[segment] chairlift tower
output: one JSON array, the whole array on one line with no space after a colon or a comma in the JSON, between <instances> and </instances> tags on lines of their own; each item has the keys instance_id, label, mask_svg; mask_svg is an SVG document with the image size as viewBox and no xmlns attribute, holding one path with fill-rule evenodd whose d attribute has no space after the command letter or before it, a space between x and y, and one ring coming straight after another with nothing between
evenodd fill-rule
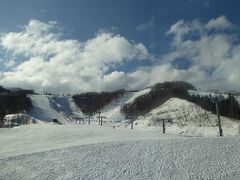
<instances>
[{"instance_id":1,"label":"chairlift tower","mask_svg":"<svg viewBox=\"0 0 240 180\"><path fill-rule=\"evenodd\" d=\"M99 111L97 112L98 114L97 118L99 119L99 125L101 125L102 127L103 123L103 119L107 119L107 117L105 116L101 116L101 112Z\"/></svg>"},{"instance_id":2,"label":"chairlift tower","mask_svg":"<svg viewBox=\"0 0 240 180\"><path fill-rule=\"evenodd\" d=\"M133 123L137 118L137 116L135 115L131 115L133 116L127 116L127 118L131 120L131 129L133 129Z\"/></svg>"},{"instance_id":3,"label":"chairlift tower","mask_svg":"<svg viewBox=\"0 0 240 180\"><path fill-rule=\"evenodd\" d=\"M105 116L100 116L100 123L101 127L103 124L103 119L107 119L107 117Z\"/></svg>"},{"instance_id":4,"label":"chairlift tower","mask_svg":"<svg viewBox=\"0 0 240 180\"><path fill-rule=\"evenodd\" d=\"M90 115L86 117L88 119L88 123L90 126L90 123L91 119L95 119Z\"/></svg>"}]
</instances>

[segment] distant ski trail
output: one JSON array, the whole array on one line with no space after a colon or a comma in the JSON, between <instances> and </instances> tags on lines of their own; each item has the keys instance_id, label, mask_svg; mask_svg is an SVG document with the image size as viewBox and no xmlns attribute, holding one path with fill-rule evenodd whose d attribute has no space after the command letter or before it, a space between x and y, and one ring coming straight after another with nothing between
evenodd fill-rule
<instances>
[{"instance_id":1,"label":"distant ski trail","mask_svg":"<svg viewBox=\"0 0 240 180\"><path fill-rule=\"evenodd\" d=\"M63 124L68 123L68 121L57 111L53 108L49 99L48 96L44 95L31 95L29 96L33 104L33 106L29 114L30 115L35 118L46 122L52 122L52 119L57 118L59 122Z\"/></svg>"}]
</instances>

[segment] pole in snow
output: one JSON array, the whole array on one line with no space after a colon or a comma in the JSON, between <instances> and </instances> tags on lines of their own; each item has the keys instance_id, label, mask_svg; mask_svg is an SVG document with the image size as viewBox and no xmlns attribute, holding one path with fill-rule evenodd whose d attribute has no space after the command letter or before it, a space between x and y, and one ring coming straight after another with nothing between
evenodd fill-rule
<instances>
[{"instance_id":1,"label":"pole in snow","mask_svg":"<svg viewBox=\"0 0 240 180\"><path fill-rule=\"evenodd\" d=\"M101 118L100 114L101 116L101 112L99 111L97 112L98 114L97 118L98 116L98 124L100 125Z\"/></svg>"},{"instance_id":2,"label":"pole in snow","mask_svg":"<svg viewBox=\"0 0 240 180\"><path fill-rule=\"evenodd\" d=\"M165 119L162 119L162 122L163 132L164 134L166 129L165 126Z\"/></svg>"},{"instance_id":3,"label":"pole in snow","mask_svg":"<svg viewBox=\"0 0 240 180\"><path fill-rule=\"evenodd\" d=\"M219 134L221 136L223 136L223 131L221 126L221 122L219 110L219 104L222 100L223 102L224 97L220 94L219 96L211 97L210 102L215 104L216 106L216 111L218 120Z\"/></svg>"},{"instance_id":4,"label":"pole in snow","mask_svg":"<svg viewBox=\"0 0 240 180\"><path fill-rule=\"evenodd\" d=\"M133 119L131 119L131 129L133 129Z\"/></svg>"},{"instance_id":5,"label":"pole in snow","mask_svg":"<svg viewBox=\"0 0 240 180\"><path fill-rule=\"evenodd\" d=\"M91 117L89 115L88 119L88 123L90 126L90 121Z\"/></svg>"},{"instance_id":6,"label":"pole in snow","mask_svg":"<svg viewBox=\"0 0 240 180\"><path fill-rule=\"evenodd\" d=\"M166 131L166 119L157 117L157 118L154 119L158 122L162 121L162 125L163 133L167 132Z\"/></svg>"}]
</instances>

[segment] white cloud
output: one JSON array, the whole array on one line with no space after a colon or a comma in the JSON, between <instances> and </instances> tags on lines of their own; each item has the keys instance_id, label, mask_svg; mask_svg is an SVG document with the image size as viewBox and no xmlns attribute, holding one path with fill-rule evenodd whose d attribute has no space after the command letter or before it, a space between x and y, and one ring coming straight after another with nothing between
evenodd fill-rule
<instances>
[{"instance_id":1,"label":"white cloud","mask_svg":"<svg viewBox=\"0 0 240 180\"><path fill-rule=\"evenodd\" d=\"M225 16L221 16L215 19L210 20L205 26L207 29L212 30L210 29L217 30L221 30L228 29L233 27L233 25Z\"/></svg>"},{"instance_id":2,"label":"white cloud","mask_svg":"<svg viewBox=\"0 0 240 180\"><path fill-rule=\"evenodd\" d=\"M136 30L141 32L154 28L154 18L153 18L149 21L144 23L137 26L136 29Z\"/></svg>"},{"instance_id":3,"label":"white cloud","mask_svg":"<svg viewBox=\"0 0 240 180\"><path fill-rule=\"evenodd\" d=\"M17 66L15 71L2 73L0 83L9 86L17 86L38 89L45 89L57 92L73 92L99 90L116 89L116 85L108 83L117 76L112 73L108 74L109 68L113 68L119 64L135 59L144 60L149 58L148 52L144 45L140 43L133 43L121 36L105 32L99 33L93 38L85 42L80 42L76 40L65 40L61 38L61 34L54 32L56 24L55 22L44 23L36 20L31 20L27 26L25 26L22 32L10 32L1 36L1 45L5 51L11 52L15 56L22 56L28 59L18 66ZM124 86L123 84L119 84L119 86Z\"/></svg>"},{"instance_id":4,"label":"white cloud","mask_svg":"<svg viewBox=\"0 0 240 180\"><path fill-rule=\"evenodd\" d=\"M137 67L133 72L126 72L118 71L116 67L122 64L126 64L130 61L137 59L142 60L148 60L153 57L142 43L135 43L120 35L111 33L107 31L102 31L98 33L92 38L84 42L71 39L63 39L60 33L55 29L57 25L56 22L51 22L45 23L35 20L31 20L27 26L25 26L21 32L11 32L1 35L0 43L3 49L7 52L11 52L14 57L21 56L21 58L25 57L26 61L16 66L14 70L0 73L0 84L8 86L16 86L26 88L42 89L55 92L74 93L84 91L93 91L114 90L122 88L131 89L139 89L153 84L157 82L176 80L183 80L188 81L199 87L208 88L232 89L239 90L240 86L238 82L240 75L239 66L240 68L240 44L235 41L235 32L231 22L221 16L220 17L204 23L197 19L189 22L181 20L172 25L166 34L172 36L172 48L171 52L162 56L154 65L145 67ZM178 69L173 65L174 61L179 59L185 59L189 61L190 65L184 69ZM227 35L223 30L223 26L225 30L232 29ZM220 23L221 19L225 19L226 23Z\"/></svg>"},{"instance_id":5,"label":"white cloud","mask_svg":"<svg viewBox=\"0 0 240 180\"><path fill-rule=\"evenodd\" d=\"M185 37L186 36L192 35L193 33L198 34L203 34L204 30L203 28L203 24L197 19L196 19L190 22L185 22L184 20L180 20L171 26L169 30L166 33L166 35L174 35L174 41L172 43L173 46L178 46L180 42L181 45L181 43Z\"/></svg>"},{"instance_id":6,"label":"white cloud","mask_svg":"<svg viewBox=\"0 0 240 180\"><path fill-rule=\"evenodd\" d=\"M232 89L238 90L240 88L240 84L237 81L237 77L240 77L240 73L238 69L238 65L240 64L240 60L235 57L240 53L235 49L239 49L240 44L236 43L235 38L236 33L232 24L224 15L219 17L211 20L205 24L198 20L194 20L190 22L179 21L173 25L167 33L169 35L173 35L174 40L172 43L173 47L173 51L163 57L164 61L169 63L177 59L181 58L189 60L192 64L186 71L189 73L193 68L197 68L195 72L197 74L201 73L204 78L198 82L200 86L207 88L211 88ZM221 30L232 30L229 34ZM197 85L195 79L189 80ZM195 78L198 76L193 76Z\"/></svg>"},{"instance_id":7,"label":"white cloud","mask_svg":"<svg viewBox=\"0 0 240 180\"><path fill-rule=\"evenodd\" d=\"M4 64L7 68L11 68L11 67L15 66L16 62L12 59L8 60L10 61L5 62L5 64Z\"/></svg>"}]
</instances>

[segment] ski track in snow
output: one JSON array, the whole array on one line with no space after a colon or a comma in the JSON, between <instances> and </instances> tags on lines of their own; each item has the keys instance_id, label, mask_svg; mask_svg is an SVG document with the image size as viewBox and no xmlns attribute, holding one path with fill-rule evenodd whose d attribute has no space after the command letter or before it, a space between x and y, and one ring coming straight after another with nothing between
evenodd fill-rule
<instances>
[{"instance_id":1,"label":"ski track in snow","mask_svg":"<svg viewBox=\"0 0 240 180\"><path fill-rule=\"evenodd\" d=\"M0 179L90 179L179 179L240 179L240 160L239 156L240 152L240 142L238 138L185 138L183 139L159 140L128 141L113 143L103 143L79 146L30 154L21 155L10 157L0 159Z\"/></svg>"}]
</instances>

